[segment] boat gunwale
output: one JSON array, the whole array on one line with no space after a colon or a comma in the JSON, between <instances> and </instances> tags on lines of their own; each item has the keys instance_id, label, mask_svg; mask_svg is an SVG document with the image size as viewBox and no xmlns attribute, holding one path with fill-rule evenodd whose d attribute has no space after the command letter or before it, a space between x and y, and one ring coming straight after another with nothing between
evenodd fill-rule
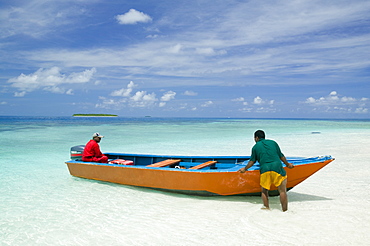
<instances>
[{"instance_id":1,"label":"boat gunwale","mask_svg":"<svg viewBox=\"0 0 370 246\"><path fill-rule=\"evenodd\" d=\"M240 164L236 164L232 167L230 168L214 169L188 169L190 168L184 169L168 167L148 167L144 165L129 165L115 164L105 163L89 162L85 162L76 160L72 160L64 162L68 165L69 164L79 164L83 165L100 166L106 166L114 168L125 168L140 169L158 171L162 170L163 171L167 171L188 172L192 172L207 173L205 172L214 173L218 173L235 172L239 170L246 165ZM253 170L248 170L251 171L255 171Z\"/></svg>"}]
</instances>

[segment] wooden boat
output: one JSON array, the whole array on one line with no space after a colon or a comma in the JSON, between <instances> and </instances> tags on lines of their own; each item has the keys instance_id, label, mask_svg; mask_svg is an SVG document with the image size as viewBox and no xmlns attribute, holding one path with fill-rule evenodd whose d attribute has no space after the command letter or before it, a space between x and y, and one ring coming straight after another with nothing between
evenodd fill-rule
<instances>
[{"instance_id":1,"label":"wooden boat","mask_svg":"<svg viewBox=\"0 0 370 246\"><path fill-rule=\"evenodd\" d=\"M107 163L82 162L81 159L84 145L71 147L71 160L66 162L71 175L83 178L104 181L126 185L151 188L179 193L198 195L260 195L259 177L260 177L258 162L244 174L237 171L247 164L250 156L179 156L157 155L134 154L114 153L105 153L108 157L110 161L118 159L129 161L127 165ZM319 156L321 157L303 158L286 158L296 166L292 169L286 169L288 177L287 190L291 189L334 160L332 156ZM269 195L278 195L277 187L272 187Z\"/></svg>"}]
</instances>

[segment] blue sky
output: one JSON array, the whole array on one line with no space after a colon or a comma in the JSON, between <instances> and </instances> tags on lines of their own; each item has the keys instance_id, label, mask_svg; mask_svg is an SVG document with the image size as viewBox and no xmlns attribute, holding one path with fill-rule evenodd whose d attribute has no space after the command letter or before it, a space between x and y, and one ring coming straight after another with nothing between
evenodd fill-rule
<instances>
[{"instance_id":1,"label":"blue sky","mask_svg":"<svg viewBox=\"0 0 370 246\"><path fill-rule=\"evenodd\" d=\"M349 0L321 1L309 0L275 1L205 0L111 1L97 0L4 0L0 4L0 115L70 116L74 113L110 113L122 116L230 117L277 118L370 118L370 1Z\"/></svg>"}]
</instances>

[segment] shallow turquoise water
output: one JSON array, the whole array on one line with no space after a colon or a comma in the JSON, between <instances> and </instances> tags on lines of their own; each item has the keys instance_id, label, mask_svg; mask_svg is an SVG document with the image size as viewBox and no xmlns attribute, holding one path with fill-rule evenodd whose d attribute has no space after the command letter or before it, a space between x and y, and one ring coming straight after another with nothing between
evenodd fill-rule
<instances>
[{"instance_id":1,"label":"shallow turquoise water","mask_svg":"<svg viewBox=\"0 0 370 246\"><path fill-rule=\"evenodd\" d=\"M182 119L136 118L0 117L0 130L2 139L0 169L0 245L244 245L247 241L254 245L313 245L364 245L369 239L370 199L362 193L369 191L370 185L370 121L231 119ZM94 132L99 132L105 136L100 145L103 152L114 152L193 155L250 155L250 150L253 145L253 132L258 129L266 130L267 137L276 140L286 156L301 156L332 155L337 159L332 163L289 192L290 207L287 213L281 213L278 198L271 198L272 211L260 211L261 202L259 197L193 197L76 178L70 175L64 162L69 159L70 146L85 144Z\"/></svg>"}]
</instances>

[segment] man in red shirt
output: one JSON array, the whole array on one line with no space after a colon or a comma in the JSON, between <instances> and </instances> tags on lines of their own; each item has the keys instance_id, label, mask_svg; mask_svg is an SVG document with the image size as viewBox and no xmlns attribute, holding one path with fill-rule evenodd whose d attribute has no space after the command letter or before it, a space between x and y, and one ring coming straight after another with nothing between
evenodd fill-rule
<instances>
[{"instance_id":1,"label":"man in red shirt","mask_svg":"<svg viewBox=\"0 0 370 246\"><path fill-rule=\"evenodd\" d=\"M92 162L107 163L108 161L108 157L102 154L100 150L100 148L98 144L104 136L103 136L98 133L94 133L93 136L93 137L86 145L83 152L82 161L87 162Z\"/></svg>"}]
</instances>

